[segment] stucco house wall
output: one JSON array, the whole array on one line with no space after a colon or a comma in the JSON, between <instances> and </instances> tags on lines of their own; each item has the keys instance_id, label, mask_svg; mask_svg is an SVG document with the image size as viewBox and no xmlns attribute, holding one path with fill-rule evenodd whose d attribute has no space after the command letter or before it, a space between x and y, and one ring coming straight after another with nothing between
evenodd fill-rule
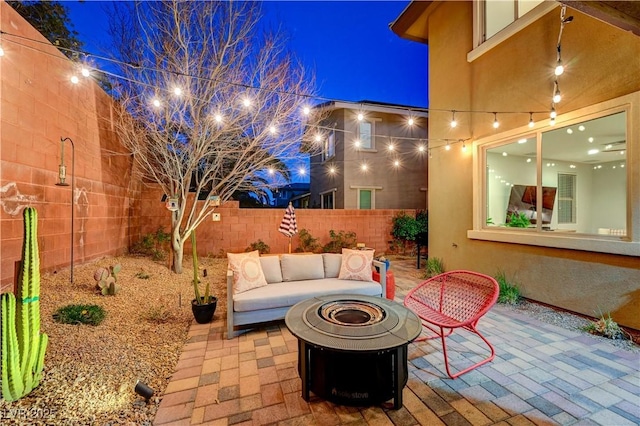
<instances>
[{"instance_id":1,"label":"stucco house wall","mask_svg":"<svg viewBox=\"0 0 640 426\"><path fill-rule=\"evenodd\" d=\"M618 323L640 330L640 257L610 254L577 249L572 250L511 243L484 241L470 238L468 231L474 229L473 201L478 188L474 188L474 149L463 151L458 143L453 150L434 149L429 165L429 255L443 259L446 269L472 269L492 275L501 270L518 283L525 297L592 316L609 312ZM460 124L453 130L449 125L452 109L476 111L542 111L549 110L559 24L560 5L471 62L466 55L473 50L473 2L433 2L419 13L407 14L399 19L409 19L401 24L413 40L428 40L430 56L429 61L430 114L429 137L435 139L446 137L466 140L470 149L474 141L526 125L528 117L506 114L499 117L501 124L498 130L492 127L493 115L460 114L456 117ZM562 77L563 100L560 105L562 112L569 112L640 90L640 38L570 8L567 14L575 16L562 37L563 59L571 65ZM638 152L640 145L636 112L628 144L628 161L633 169L628 173L629 201L638 200ZM628 231L637 242L637 229ZM628 207L637 216L638 206Z\"/></svg>"}]
</instances>

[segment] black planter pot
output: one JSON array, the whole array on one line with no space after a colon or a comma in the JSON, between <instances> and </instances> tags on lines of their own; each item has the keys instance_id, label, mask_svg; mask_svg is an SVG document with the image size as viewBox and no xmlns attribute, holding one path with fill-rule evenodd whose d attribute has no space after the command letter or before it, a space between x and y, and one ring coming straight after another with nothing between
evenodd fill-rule
<instances>
[{"instance_id":1,"label":"black planter pot","mask_svg":"<svg viewBox=\"0 0 640 426\"><path fill-rule=\"evenodd\" d=\"M217 306L217 297L213 296L210 296L209 303L204 303L204 297L201 297L201 304L197 304L195 299L192 300L192 311L195 319L197 323L202 324L206 324L211 322Z\"/></svg>"}]
</instances>

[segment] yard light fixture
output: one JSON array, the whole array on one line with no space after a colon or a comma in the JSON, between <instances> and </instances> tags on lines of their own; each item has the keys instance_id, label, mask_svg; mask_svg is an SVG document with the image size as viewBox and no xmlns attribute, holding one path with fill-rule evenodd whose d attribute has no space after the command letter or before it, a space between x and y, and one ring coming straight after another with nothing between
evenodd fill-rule
<instances>
[{"instance_id":1,"label":"yard light fixture","mask_svg":"<svg viewBox=\"0 0 640 426\"><path fill-rule=\"evenodd\" d=\"M493 126L496 130L498 128L500 124L499 123L498 119L497 118L497 113L494 112L494 119Z\"/></svg>"},{"instance_id":2,"label":"yard light fixture","mask_svg":"<svg viewBox=\"0 0 640 426\"><path fill-rule=\"evenodd\" d=\"M450 123L450 127L453 128L457 127L457 123L458 124L455 118L455 110L452 110L452 118Z\"/></svg>"},{"instance_id":3,"label":"yard light fixture","mask_svg":"<svg viewBox=\"0 0 640 426\"><path fill-rule=\"evenodd\" d=\"M147 401L153 396L154 392L154 390L144 383L139 380L137 380L137 381L134 388L135 393L143 397Z\"/></svg>"}]
</instances>

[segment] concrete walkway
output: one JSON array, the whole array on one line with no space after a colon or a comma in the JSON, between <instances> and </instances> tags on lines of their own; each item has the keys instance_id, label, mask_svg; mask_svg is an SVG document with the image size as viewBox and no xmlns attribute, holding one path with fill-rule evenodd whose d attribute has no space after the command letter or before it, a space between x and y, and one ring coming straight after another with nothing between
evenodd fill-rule
<instances>
[{"instance_id":1,"label":"concrete walkway","mask_svg":"<svg viewBox=\"0 0 640 426\"><path fill-rule=\"evenodd\" d=\"M154 425L396 425L400 426L421 425L640 425L640 353L623 350L585 334L570 331L539 321L517 311L497 305L480 322L478 327L496 347L496 358L491 362L452 381L446 376L439 339L409 345L409 379L403 394L403 408L394 411L386 406L358 407L339 406L314 397L309 404L301 398L301 383L297 371L297 341L282 322L255 330L231 340L225 339L225 319L217 314L213 323L205 325L193 324L190 329L189 338L157 412ZM391 267L397 284L396 301L401 303L405 293L422 280L416 275L415 260L394 262ZM473 359L477 339L463 332L453 336L450 341L450 355L459 365Z\"/></svg>"}]
</instances>

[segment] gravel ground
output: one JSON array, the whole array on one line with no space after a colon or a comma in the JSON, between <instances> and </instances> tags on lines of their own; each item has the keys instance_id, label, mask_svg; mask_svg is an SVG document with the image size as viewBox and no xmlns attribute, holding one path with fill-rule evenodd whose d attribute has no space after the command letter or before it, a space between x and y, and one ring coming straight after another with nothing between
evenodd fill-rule
<instances>
[{"instance_id":1,"label":"gravel ground","mask_svg":"<svg viewBox=\"0 0 640 426\"><path fill-rule=\"evenodd\" d=\"M193 318L189 305L193 295L192 284L191 258L185 258L183 274L177 275L170 272L165 264L138 257L123 257L103 260L76 267L74 271L74 284L69 283L69 270L53 274L43 274L41 282L41 312L42 330L50 336L45 361L44 377L40 385L28 395L12 404L0 399L0 424L57 425L151 425L163 393L174 370ZM104 322L98 326L58 324L52 320L52 314L60 307L72 303L101 305L108 312ZM509 308L519 310L539 320L578 331L590 321L579 316L527 301ZM226 315L226 284L225 279L226 259L201 258L201 269L206 268L213 295L218 295L217 317ZM103 296L96 293L93 273L98 267L113 265L119 262L123 267L117 279L123 288L117 296ZM138 379L156 391L154 396L148 403L133 391ZM628 340L606 340L619 347L638 352L639 347ZM136 277L140 273L149 274L147 279Z\"/></svg>"},{"instance_id":2,"label":"gravel ground","mask_svg":"<svg viewBox=\"0 0 640 426\"><path fill-rule=\"evenodd\" d=\"M36 389L20 400L10 403L0 400L0 424L111 425L122 424L151 425L163 392L179 358L192 318L190 302L193 297L191 258L184 260L184 274L177 275L170 272L165 263L158 263L145 258L124 257L102 260L74 268L74 284L70 283L69 269L55 274L43 274L41 280L41 330L49 335L49 343L45 358L44 378ZM99 326L59 324L53 321L52 315L58 308L69 304L99 304L106 310L106 318ZM216 316L224 315L226 309L224 295L226 259L212 259L202 258L200 267L208 269L208 279L219 298ZM117 264L123 265L117 278L122 290L115 296L101 296L95 289L94 272L98 267ZM138 379L155 390L155 395L148 403L133 391ZM135 276L140 273L148 274L150 278L142 279Z\"/></svg>"}]
</instances>

